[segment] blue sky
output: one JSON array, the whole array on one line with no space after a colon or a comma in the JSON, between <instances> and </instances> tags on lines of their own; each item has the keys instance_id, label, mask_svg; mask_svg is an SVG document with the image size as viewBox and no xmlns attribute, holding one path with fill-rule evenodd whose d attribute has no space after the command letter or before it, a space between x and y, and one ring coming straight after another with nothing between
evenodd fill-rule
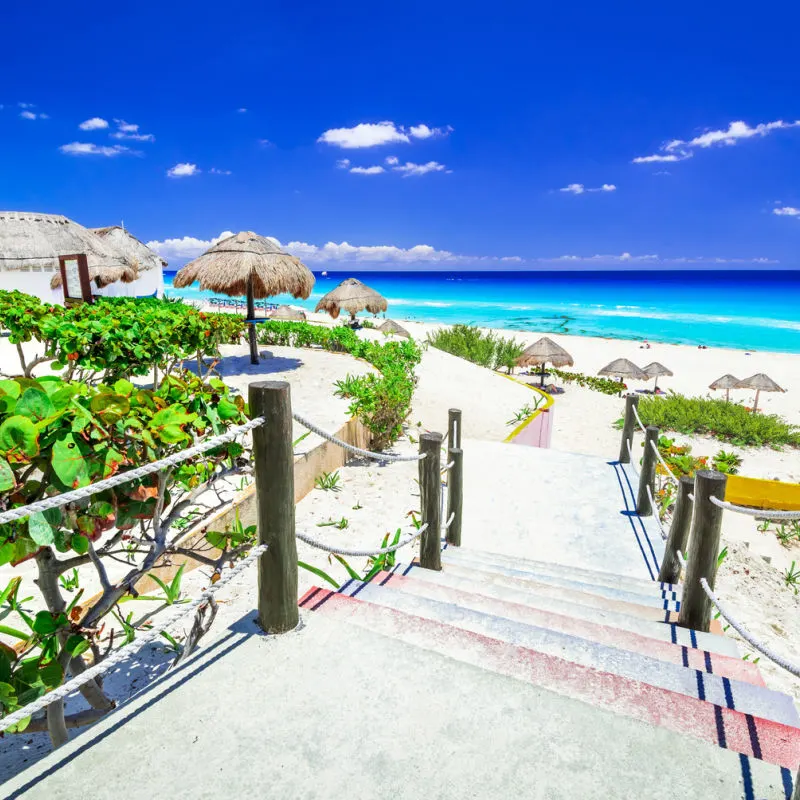
<instances>
[{"instance_id":1,"label":"blue sky","mask_svg":"<svg viewBox=\"0 0 800 800\"><path fill-rule=\"evenodd\" d=\"M62 213L90 227L123 223L139 238L154 242L175 265L200 252L222 232L249 229L275 237L315 268L387 266L404 268L717 267L800 268L800 102L796 36L800 12L788 2L754 5L708 2L682 10L637 3L343 3L144 2L133 5L16 3L3 11L4 27L20 34L3 39L0 99L0 208Z\"/></svg>"}]
</instances>

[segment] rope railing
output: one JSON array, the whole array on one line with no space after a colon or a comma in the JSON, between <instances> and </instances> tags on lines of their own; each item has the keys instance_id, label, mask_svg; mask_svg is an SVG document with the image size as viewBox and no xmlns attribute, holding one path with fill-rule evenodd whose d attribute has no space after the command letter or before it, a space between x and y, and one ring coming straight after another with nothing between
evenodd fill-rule
<instances>
[{"instance_id":1,"label":"rope railing","mask_svg":"<svg viewBox=\"0 0 800 800\"><path fill-rule=\"evenodd\" d=\"M758 509L741 506L722 500L712 496L710 499L713 504L725 510L750 516L773 520L800 520L800 511L778 510Z\"/></svg>"},{"instance_id":2,"label":"rope railing","mask_svg":"<svg viewBox=\"0 0 800 800\"><path fill-rule=\"evenodd\" d=\"M668 537L667 533L664 529L661 521L659 508L654 499L650 486L647 484L646 489L647 494L653 513L653 517L655 520L662 539L666 541Z\"/></svg>"},{"instance_id":3,"label":"rope railing","mask_svg":"<svg viewBox=\"0 0 800 800\"><path fill-rule=\"evenodd\" d=\"M631 407L636 421L642 433L646 433L646 427L643 423L639 415L636 405L632 405Z\"/></svg>"},{"instance_id":4,"label":"rope railing","mask_svg":"<svg viewBox=\"0 0 800 800\"><path fill-rule=\"evenodd\" d=\"M321 428L307 418L297 412L293 412L292 416L299 423L312 432L344 449L357 455L379 461L391 462L412 461L418 461L425 457L425 454L404 455L376 452L357 447L346 442L338 438L331 433Z\"/></svg>"},{"instance_id":5,"label":"rope railing","mask_svg":"<svg viewBox=\"0 0 800 800\"><path fill-rule=\"evenodd\" d=\"M448 463L443 467L442 466L442 471L448 471L453 467L455 463L454 461L451 461Z\"/></svg>"},{"instance_id":6,"label":"rope railing","mask_svg":"<svg viewBox=\"0 0 800 800\"><path fill-rule=\"evenodd\" d=\"M88 668L80 674L20 709L0 718L0 732L5 731L46 708L53 703L65 698L91 681L105 674L112 668L148 644L158 639L162 633L212 599L215 594L240 574L267 550L267 544L262 544L255 548L208 589L189 603L180 607L180 611L165 619L160 625L149 630L129 643L120 648L103 660Z\"/></svg>"},{"instance_id":7,"label":"rope railing","mask_svg":"<svg viewBox=\"0 0 800 800\"><path fill-rule=\"evenodd\" d=\"M650 443L652 449L658 461L666 472L668 477L677 485L679 481L672 470L667 464L660 452L656 443L651 440Z\"/></svg>"},{"instance_id":8,"label":"rope railing","mask_svg":"<svg viewBox=\"0 0 800 800\"><path fill-rule=\"evenodd\" d=\"M634 458L631 446L631 439L626 439L626 445L630 459L629 464L630 467L636 477L639 478L640 476L639 470L634 466Z\"/></svg>"},{"instance_id":9,"label":"rope railing","mask_svg":"<svg viewBox=\"0 0 800 800\"><path fill-rule=\"evenodd\" d=\"M233 441L236 437L265 423L264 417L256 417L248 422L230 429L223 434L209 438L193 446L154 462L135 468L71 491L51 496L27 505L0 512L0 525L24 518L32 514L67 505L73 502L84 500L97 493L101 492L177 465L226 443Z\"/></svg>"},{"instance_id":10,"label":"rope railing","mask_svg":"<svg viewBox=\"0 0 800 800\"><path fill-rule=\"evenodd\" d=\"M296 538L312 547L329 553L338 555L358 557L362 556L366 557L383 555L394 552L418 539L429 528L427 523L419 528L413 535L394 545L382 548L370 550L364 550L341 548L327 544L308 535L295 531Z\"/></svg>"},{"instance_id":11,"label":"rope railing","mask_svg":"<svg viewBox=\"0 0 800 800\"><path fill-rule=\"evenodd\" d=\"M455 512L451 512L451 513L447 521L443 526L444 529L448 529L453 521L455 517Z\"/></svg>"},{"instance_id":12,"label":"rope railing","mask_svg":"<svg viewBox=\"0 0 800 800\"><path fill-rule=\"evenodd\" d=\"M675 552L677 556L682 568L685 569L687 564L687 560L684 555L681 551L676 549Z\"/></svg>"},{"instance_id":13,"label":"rope railing","mask_svg":"<svg viewBox=\"0 0 800 800\"><path fill-rule=\"evenodd\" d=\"M700 578L700 584L711 602L716 607L720 614L737 632L748 644L774 662L795 676L800 678L800 666L789 661L783 656L777 653L746 630L742 624L734 617L730 611L716 596L705 578Z\"/></svg>"}]
</instances>

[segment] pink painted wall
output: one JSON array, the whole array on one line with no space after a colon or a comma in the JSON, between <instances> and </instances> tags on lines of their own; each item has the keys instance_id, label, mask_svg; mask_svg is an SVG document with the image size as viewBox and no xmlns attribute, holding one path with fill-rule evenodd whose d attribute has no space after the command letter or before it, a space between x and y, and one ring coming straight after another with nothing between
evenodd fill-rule
<instances>
[{"instance_id":1,"label":"pink painted wall","mask_svg":"<svg viewBox=\"0 0 800 800\"><path fill-rule=\"evenodd\" d=\"M540 412L533 421L526 426L511 442L513 444L544 448L550 447L554 406Z\"/></svg>"}]
</instances>

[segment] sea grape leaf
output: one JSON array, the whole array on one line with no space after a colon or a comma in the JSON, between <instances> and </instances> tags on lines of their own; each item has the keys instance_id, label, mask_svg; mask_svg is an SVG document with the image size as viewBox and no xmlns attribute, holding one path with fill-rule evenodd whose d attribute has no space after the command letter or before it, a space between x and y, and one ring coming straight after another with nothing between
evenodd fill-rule
<instances>
[{"instance_id":1,"label":"sea grape leaf","mask_svg":"<svg viewBox=\"0 0 800 800\"><path fill-rule=\"evenodd\" d=\"M21 393L21 387L15 380L0 380L0 392L10 396L15 400L19 398Z\"/></svg>"},{"instance_id":2,"label":"sea grape leaf","mask_svg":"<svg viewBox=\"0 0 800 800\"><path fill-rule=\"evenodd\" d=\"M87 460L88 448L81 442L74 437L72 433L68 433L53 444L51 464L56 475L64 484L72 488L77 488L89 483L89 470Z\"/></svg>"},{"instance_id":3,"label":"sea grape leaf","mask_svg":"<svg viewBox=\"0 0 800 800\"><path fill-rule=\"evenodd\" d=\"M227 420L238 417L240 412L235 404L225 398L221 398L216 408L222 420Z\"/></svg>"},{"instance_id":4,"label":"sea grape leaf","mask_svg":"<svg viewBox=\"0 0 800 800\"><path fill-rule=\"evenodd\" d=\"M54 415L56 410L52 402L46 392L39 389L30 388L25 390L17 402L14 413L27 417L35 422L38 422Z\"/></svg>"},{"instance_id":5,"label":"sea grape leaf","mask_svg":"<svg viewBox=\"0 0 800 800\"><path fill-rule=\"evenodd\" d=\"M131 382L125 379L120 379L114 383L113 388L116 393L127 398L132 394L135 388Z\"/></svg>"},{"instance_id":6,"label":"sea grape leaf","mask_svg":"<svg viewBox=\"0 0 800 800\"><path fill-rule=\"evenodd\" d=\"M112 423L126 415L130 410L130 403L127 397L119 394L109 393L103 393L94 396L90 402L90 410L101 418L103 422Z\"/></svg>"},{"instance_id":7,"label":"sea grape leaf","mask_svg":"<svg viewBox=\"0 0 800 800\"><path fill-rule=\"evenodd\" d=\"M28 531L31 538L38 546L46 546L54 543L54 534L51 526L40 511L29 516L28 523Z\"/></svg>"},{"instance_id":8,"label":"sea grape leaf","mask_svg":"<svg viewBox=\"0 0 800 800\"><path fill-rule=\"evenodd\" d=\"M55 614L48 611L44 610L37 613L33 624L33 630L40 635L47 635L55 632L68 624L67 617L62 613Z\"/></svg>"},{"instance_id":9,"label":"sea grape leaf","mask_svg":"<svg viewBox=\"0 0 800 800\"><path fill-rule=\"evenodd\" d=\"M38 433L34 423L27 417L20 415L14 415L5 420L0 427L0 453L4 454L10 463L27 462L39 452Z\"/></svg>"},{"instance_id":10,"label":"sea grape leaf","mask_svg":"<svg viewBox=\"0 0 800 800\"><path fill-rule=\"evenodd\" d=\"M8 491L8 490L13 489L16 483L14 474L6 459L0 456L0 492Z\"/></svg>"},{"instance_id":11,"label":"sea grape leaf","mask_svg":"<svg viewBox=\"0 0 800 800\"><path fill-rule=\"evenodd\" d=\"M62 668L58 662L54 660L39 668L39 677L44 685L48 688L53 688L60 685L64 677Z\"/></svg>"}]
</instances>

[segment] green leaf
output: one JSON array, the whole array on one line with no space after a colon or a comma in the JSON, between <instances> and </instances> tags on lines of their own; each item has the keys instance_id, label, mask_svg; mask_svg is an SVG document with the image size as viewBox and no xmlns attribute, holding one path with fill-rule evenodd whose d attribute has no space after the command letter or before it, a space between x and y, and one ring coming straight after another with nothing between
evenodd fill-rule
<instances>
[{"instance_id":1,"label":"green leaf","mask_svg":"<svg viewBox=\"0 0 800 800\"><path fill-rule=\"evenodd\" d=\"M103 393L93 396L90 402L90 410L105 422L110 424L120 419L130 411L130 402L127 397L119 394L109 393Z\"/></svg>"},{"instance_id":2,"label":"green leaf","mask_svg":"<svg viewBox=\"0 0 800 800\"><path fill-rule=\"evenodd\" d=\"M0 457L0 492L8 491L8 490L13 489L16 484L15 477L13 471L5 458Z\"/></svg>"},{"instance_id":3,"label":"green leaf","mask_svg":"<svg viewBox=\"0 0 800 800\"><path fill-rule=\"evenodd\" d=\"M4 421L0 427L0 454L4 454L9 462L26 462L38 454L39 450L37 429L32 421L23 415L14 415Z\"/></svg>"},{"instance_id":4,"label":"green leaf","mask_svg":"<svg viewBox=\"0 0 800 800\"><path fill-rule=\"evenodd\" d=\"M67 617L63 614L55 614L44 610L37 613L33 625L33 630L40 635L50 635L68 624Z\"/></svg>"},{"instance_id":5,"label":"green leaf","mask_svg":"<svg viewBox=\"0 0 800 800\"><path fill-rule=\"evenodd\" d=\"M235 404L225 398L222 398L216 407L219 415L222 420L226 420L236 418L241 414Z\"/></svg>"},{"instance_id":6,"label":"green leaf","mask_svg":"<svg viewBox=\"0 0 800 800\"><path fill-rule=\"evenodd\" d=\"M51 461L55 475L67 486L74 489L89 484L89 471L87 462L88 448L71 433L65 435L53 444Z\"/></svg>"},{"instance_id":7,"label":"green leaf","mask_svg":"<svg viewBox=\"0 0 800 800\"><path fill-rule=\"evenodd\" d=\"M39 389L27 388L17 402L15 409L15 413L26 417L36 422L43 420L55 414L56 410L52 402L46 392Z\"/></svg>"},{"instance_id":8,"label":"green leaf","mask_svg":"<svg viewBox=\"0 0 800 800\"><path fill-rule=\"evenodd\" d=\"M30 638L30 634L22 631L18 629L8 626L0 624L0 633L25 641Z\"/></svg>"},{"instance_id":9,"label":"green leaf","mask_svg":"<svg viewBox=\"0 0 800 800\"><path fill-rule=\"evenodd\" d=\"M120 379L114 383L113 388L116 394L128 397L132 394L135 388L133 384L129 381L124 379Z\"/></svg>"},{"instance_id":10,"label":"green leaf","mask_svg":"<svg viewBox=\"0 0 800 800\"><path fill-rule=\"evenodd\" d=\"M89 548L89 540L87 537L80 534L73 534L71 541L72 548L77 554L82 555L87 553Z\"/></svg>"},{"instance_id":11,"label":"green leaf","mask_svg":"<svg viewBox=\"0 0 800 800\"><path fill-rule=\"evenodd\" d=\"M333 553L333 557L340 563L344 566L349 575L353 580L360 581L363 579L349 564L341 555Z\"/></svg>"},{"instance_id":12,"label":"green leaf","mask_svg":"<svg viewBox=\"0 0 800 800\"><path fill-rule=\"evenodd\" d=\"M54 660L39 668L39 677L44 685L49 689L54 688L62 683L64 675L63 670L58 661Z\"/></svg>"},{"instance_id":13,"label":"green leaf","mask_svg":"<svg viewBox=\"0 0 800 800\"><path fill-rule=\"evenodd\" d=\"M323 579L332 585L337 589L339 588L339 583L324 571L314 566L298 560L298 567L302 568L314 574Z\"/></svg>"},{"instance_id":14,"label":"green leaf","mask_svg":"<svg viewBox=\"0 0 800 800\"><path fill-rule=\"evenodd\" d=\"M89 649L89 642L81 636L76 634L73 634L68 637L65 643L65 649L73 656L77 656Z\"/></svg>"},{"instance_id":15,"label":"green leaf","mask_svg":"<svg viewBox=\"0 0 800 800\"><path fill-rule=\"evenodd\" d=\"M53 544L55 539L53 530L42 512L37 512L29 516L28 521L28 531L30 536L37 545L42 546Z\"/></svg>"},{"instance_id":16,"label":"green leaf","mask_svg":"<svg viewBox=\"0 0 800 800\"><path fill-rule=\"evenodd\" d=\"M21 387L15 380L0 380L0 392L11 397L15 400L19 398L21 394Z\"/></svg>"}]
</instances>

